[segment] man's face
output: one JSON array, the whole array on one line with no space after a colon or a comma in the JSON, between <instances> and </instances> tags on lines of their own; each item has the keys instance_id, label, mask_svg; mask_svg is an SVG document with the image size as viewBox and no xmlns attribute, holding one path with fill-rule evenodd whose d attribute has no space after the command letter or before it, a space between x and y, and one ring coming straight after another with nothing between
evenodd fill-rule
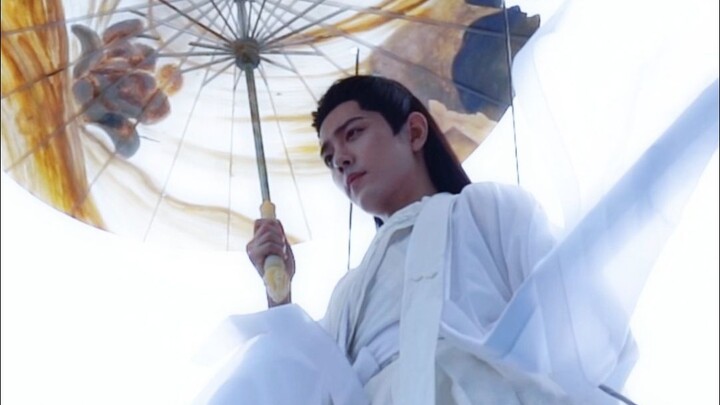
<instances>
[{"instance_id":1,"label":"man's face","mask_svg":"<svg viewBox=\"0 0 720 405\"><path fill-rule=\"evenodd\" d=\"M411 143L407 123L397 134L393 134L391 127L380 113L361 109L357 102L349 101L339 105L326 117L319 131L322 159L331 171L334 182L351 200L365 211L373 215L384 218L413 201L417 186L414 178L419 176L424 164L419 157L422 145L418 148Z\"/></svg>"}]
</instances>

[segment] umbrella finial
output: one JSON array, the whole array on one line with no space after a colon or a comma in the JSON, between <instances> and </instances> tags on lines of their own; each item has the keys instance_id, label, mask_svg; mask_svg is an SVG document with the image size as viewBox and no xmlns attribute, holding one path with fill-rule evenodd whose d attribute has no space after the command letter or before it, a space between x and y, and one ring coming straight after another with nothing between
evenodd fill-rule
<instances>
[{"instance_id":1,"label":"umbrella finial","mask_svg":"<svg viewBox=\"0 0 720 405\"><path fill-rule=\"evenodd\" d=\"M241 38L243 39L238 39L233 42L232 47L236 65L241 69L249 68L252 69L256 68L260 62L260 44L253 38Z\"/></svg>"}]
</instances>

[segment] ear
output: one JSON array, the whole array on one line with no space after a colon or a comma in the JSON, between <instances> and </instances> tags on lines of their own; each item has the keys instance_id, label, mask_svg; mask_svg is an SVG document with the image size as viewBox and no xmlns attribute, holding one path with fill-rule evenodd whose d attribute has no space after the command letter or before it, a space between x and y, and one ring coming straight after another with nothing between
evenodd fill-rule
<instances>
[{"instance_id":1,"label":"ear","mask_svg":"<svg viewBox=\"0 0 720 405\"><path fill-rule=\"evenodd\" d=\"M407 125L412 149L415 152L422 151L428 136L428 122L426 117L421 112L414 111L409 114L407 121Z\"/></svg>"}]
</instances>

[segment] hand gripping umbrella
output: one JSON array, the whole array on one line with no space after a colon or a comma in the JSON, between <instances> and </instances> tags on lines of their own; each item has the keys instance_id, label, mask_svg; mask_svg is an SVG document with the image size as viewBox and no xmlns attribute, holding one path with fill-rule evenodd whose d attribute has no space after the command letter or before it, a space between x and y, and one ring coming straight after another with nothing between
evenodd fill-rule
<instances>
[{"instance_id":1,"label":"hand gripping umbrella","mask_svg":"<svg viewBox=\"0 0 720 405\"><path fill-rule=\"evenodd\" d=\"M271 202L264 154L260 121L257 102L257 95L254 74L254 70L260 62L260 50L258 42L254 39L247 36L248 30L241 28L242 37L233 44L236 52L235 59L237 66L241 68L246 78L251 116L255 148L262 195L261 216L267 219L275 219L275 205ZM290 290L290 280L285 268L283 260L275 255L271 255L265 259L263 278L270 296L276 303L285 300ZM241 3L237 3L241 14L239 21L246 20L242 14L244 10Z\"/></svg>"}]
</instances>

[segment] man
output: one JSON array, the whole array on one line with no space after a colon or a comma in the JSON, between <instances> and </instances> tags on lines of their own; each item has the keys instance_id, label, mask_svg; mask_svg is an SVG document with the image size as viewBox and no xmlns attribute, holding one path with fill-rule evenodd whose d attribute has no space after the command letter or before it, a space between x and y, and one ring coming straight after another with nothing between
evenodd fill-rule
<instances>
[{"instance_id":1,"label":"man","mask_svg":"<svg viewBox=\"0 0 720 405\"><path fill-rule=\"evenodd\" d=\"M556 244L542 209L527 193L517 187L490 183L471 184L428 111L404 86L392 80L369 76L357 76L337 81L322 98L313 119L319 136L321 157L327 165L337 186L358 206L375 217L379 230L359 267L350 271L336 286L322 325L350 364L365 392L368 401L379 404L486 403L518 404L533 403L602 403L611 398L594 392L572 397L554 381L553 373L563 373L563 355L553 352L561 342L545 342L542 327L537 340L523 341L522 331L494 343L492 333L500 322L510 322L522 326L530 320L505 313L530 274ZM294 258L279 221L258 219L254 239L247 244L248 255L262 277L264 259L272 254L283 258L290 279L295 271ZM293 350L292 329L286 330L287 342L263 349L268 363L281 364ZM253 376L236 376L226 384L242 385L249 379L262 379L259 368ZM503 352L516 353L515 342L519 339L521 361L503 361ZM618 365L631 357L629 350L609 355ZM270 308L291 302L290 295L280 301L268 300ZM290 380L292 372L279 366L274 372ZM603 370L605 378L616 372ZM319 390L333 391L330 386Z\"/></svg>"}]
</instances>

